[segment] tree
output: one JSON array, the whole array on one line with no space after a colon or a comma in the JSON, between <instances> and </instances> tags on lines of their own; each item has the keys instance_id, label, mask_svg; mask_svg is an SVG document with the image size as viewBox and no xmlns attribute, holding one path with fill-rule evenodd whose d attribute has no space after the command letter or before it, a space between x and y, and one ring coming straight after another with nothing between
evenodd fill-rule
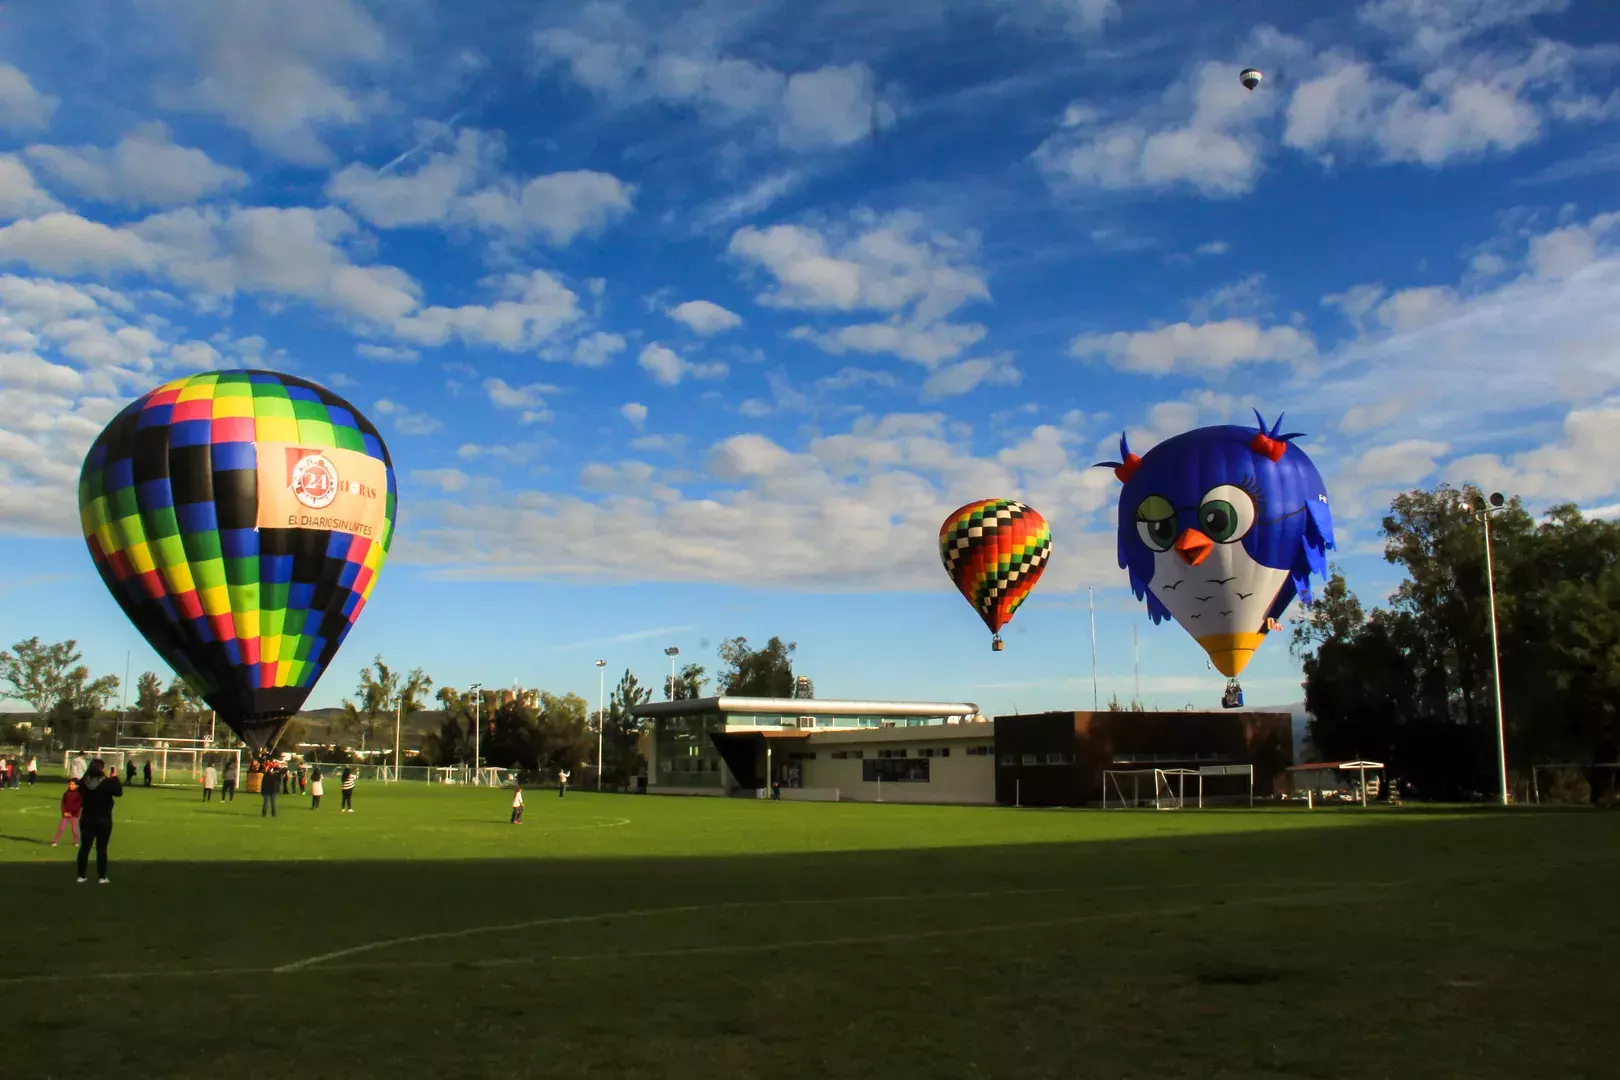
<instances>
[{"instance_id":1,"label":"tree","mask_svg":"<svg viewBox=\"0 0 1620 1080\"><path fill-rule=\"evenodd\" d=\"M140 675L137 682L134 706L135 715L132 719L143 732L158 732L164 718L163 713L165 690L160 677L156 672L146 671Z\"/></svg>"},{"instance_id":2,"label":"tree","mask_svg":"<svg viewBox=\"0 0 1620 1080\"><path fill-rule=\"evenodd\" d=\"M536 758L544 776L553 776L560 770L574 771L584 765L594 751L594 739L588 724L589 707L584 698L572 693L559 696L542 691L539 696L539 709L537 719L538 737L536 747Z\"/></svg>"},{"instance_id":3,"label":"tree","mask_svg":"<svg viewBox=\"0 0 1620 1080\"><path fill-rule=\"evenodd\" d=\"M797 643L786 643L774 635L763 649L755 650L749 647L746 638L740 636L721 643L718 652L724 665L718 679L723 694L730 696L748 696L791 699L794 689L792 657Z\"/></svg>"},{"instance_id":4,"label":"tree","mask_svg":"<svg viewBox=\"0 0 1620 1080\"><path fill-rule=\"evenodd\" d=\"M156 737L166 736L193 738L206 704L182 679L175 677L160 695L157 704L158 719L150 733Z\"/></svg>"},{"instance_id":5,"label":"tree","mask_svg":"<svg viewBox=\"0 0 1620 1080\"><path fill-rule=\"evenodd\" d=\"M1134 699L1127 704L1122 704L1119 700L1116 693L1111 698L1106 711L1115 712L1145 712L1144 707L1140 701Z\"/></svg>"},{"instance_id":6,"label":"tree","mask_svg":"<svg viewBox=\"0 0 1620 1080\"><path fill-rule=\"evenodd\" d=\"M64 693L70 673L82 658L74 639L46 645L37 636L15 644L12 651L0 651L0 678L10 684L17 698L27 702L42 720L47 717Z\"/></svg>"},{"instance_id":7,"label":"tree","mask_svg":"<svg viewBox=\"0 0 1620 1080\"><path fill-rule=\"evenodd\" d=\"M396 726L402 740L413 716L425 708L425 701L433 685L433 681L421 667L416 667L399 683L394 700L394 705L400 722Z\"/></svg>"},{"instance_id":8,"label":"tree","mask_svg":"<svg viewBox=\"0 0 1620 1080\"><path fill-rule=\"evenodd\" d=\"M603 784L607 786L624 789L644 770L646 762L640 744L647 723L630 713L633 708L650 700L653 692L643 687L627 668L610 699L608 714L603 721ZM674 688L678 697L698 697L701 690L702 667L689 664L677 679Z\"/></svg>"},{"instance_id":9,"label":"tree","mask_svg":"<svg viewBox=\"0 0 1620 1080\"><path fill-rule=\"evenodd\" d=\"M707 680L704 666L689 662L677 674L673 683L673 697L677 700L692 700L703 697L703 687ZM669 692L667 688L664 696L669 697Z\"/></svg>"},{"instance_id":10,"label":"tree","mask_svg":"<svg viewBox=\"0 0 1620 1080\"><path fill-rule=\"evenodd\" d=\"M400 675L388 667L379 654L371 666L361 669L356 694L357 702L344 701L345 719L358 736L361 752L365 751L379 733L392 725L394 707L399 698L401 684Z\"/></svg>"}]
</instances>

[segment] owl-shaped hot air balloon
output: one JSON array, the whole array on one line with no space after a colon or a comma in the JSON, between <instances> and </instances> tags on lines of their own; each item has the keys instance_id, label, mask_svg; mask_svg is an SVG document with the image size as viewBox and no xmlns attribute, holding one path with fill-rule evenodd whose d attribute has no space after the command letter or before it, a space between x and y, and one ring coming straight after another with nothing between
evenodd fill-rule
<instances>
[{"instance_id":1,"label":"owl-shaped hot air balloon","mask_svg":"<svg viewBox=\"0 0 1620 1080\"><path fill-rule=\"evenodd\" d=\"M1311 574L1326 576L1326 552L1334 546L1330 509L1323 479L1306 454L1289 442L1301 433L1278 434L1282 418L1268 429L1257 411L1258 429L1226 424L1184 432L1156 445L1143 457L1131 453L1122 435L1119 462L1103 462L1124 482L1119 501L1118 558L1138 599L1144 599L1154 624L1172 617L1205 648L1214 667L1234 681L1296 595L1309 604Z\"/></svg>"},{"instance_id":2,"label":"owl-shaped hot air balloon","mask_svg":"<svg viewBox=\"0 0 1620 1080\"><path fill-rule=\"evenodd\" d=\"M377 429L349 403L310 381L266 371L230 371L192 375L166 383L128 405L94 441L81 471L79 494L82 527L95 565L120 606L163 659L255 752L273 744L314 687L365 606L392 540L396 500L395 470Z\"/></svg>"},{"instance_id":3,"label":"owl-shaped hot air balloon","mask_svg":"<svg viewBox=\"0 0 1620 1080\"><path fill-rule=\"evenodd\" d=\"M986 499L970 503L949 514L939 532L940 557L949 576L992 632L992 649L999 652L1004 648L999 632L1031 592L1044 570L1051 550L1051 532L1044 518L1030 506L1008 499Z\"/></svg>"}]
</instances>

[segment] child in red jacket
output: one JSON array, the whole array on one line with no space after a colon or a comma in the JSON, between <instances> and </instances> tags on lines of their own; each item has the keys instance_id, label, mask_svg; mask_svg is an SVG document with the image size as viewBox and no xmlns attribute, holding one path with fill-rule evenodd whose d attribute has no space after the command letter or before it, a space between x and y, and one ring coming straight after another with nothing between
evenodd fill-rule
<instances>
[{"instance_id":1,"label":"child in red jacket","mask_svg":"<svg viewBox=\"0 0 1620 1080\"><path fill-rule=\"evenodd\" d=\"M80 842L79 820L82 812L83 798L79 788L79 782L75 779L70 779L66 790L61 800L61 819L50 846L55 847L64 829L70 826L74 845L78 846Z\"/></svg>"}]
</instances>

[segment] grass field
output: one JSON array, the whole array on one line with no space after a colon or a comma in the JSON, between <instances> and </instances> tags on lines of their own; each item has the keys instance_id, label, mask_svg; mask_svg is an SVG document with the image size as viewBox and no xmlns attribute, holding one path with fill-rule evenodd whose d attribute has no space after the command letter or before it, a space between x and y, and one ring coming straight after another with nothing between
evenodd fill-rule
<instances>
[{"instance_id":1,"label":"grass field","mask_svg":"<svg viewBox=\"0 0 1620 1080\"><path fill-rule=\"evenodd\" d=\"M60 786L0 792L0 916L7 940L0 969L0 1074L21 1076L318 1077L1018 1078L1071 1077L1609 1077L1620 1049L1613 1005L1620 931L1620 816L1597 811L1385 810L1114 812L754 802L531 792L526 823L507 825L508 793L363 784L351 815L283 796L279 819L261 820L256 795L206 807L195 790L132 789L118 807L110 886L75 885L71 849L47 847Z\"/></svg>"}]
</instances>

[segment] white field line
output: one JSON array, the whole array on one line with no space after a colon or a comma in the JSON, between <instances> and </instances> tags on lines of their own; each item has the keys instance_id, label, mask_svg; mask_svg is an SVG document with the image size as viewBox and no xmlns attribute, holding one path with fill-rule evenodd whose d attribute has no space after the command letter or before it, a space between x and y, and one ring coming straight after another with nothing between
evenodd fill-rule
<instances>
[{"instance_id":1,"label":"white field line","mask_svg":"<svg viewBox=\"0 0 1620 1080\"><path fill-rule=\"evenodd\" d=\"M1052 894L1065 891L1057 888L963 892L936 894L893 894L889 895L741 901L682 905L653 909L600 912L548 917L512 923L472 927L378 940L305 958L274 968L277 973L286 973L363 953L405 945L561 925L648 918L666 915L712 912L766 907L819 906L842 904L911 902L956 899L974 899L1026 895Z\"/></svg>"}]
</instances>

